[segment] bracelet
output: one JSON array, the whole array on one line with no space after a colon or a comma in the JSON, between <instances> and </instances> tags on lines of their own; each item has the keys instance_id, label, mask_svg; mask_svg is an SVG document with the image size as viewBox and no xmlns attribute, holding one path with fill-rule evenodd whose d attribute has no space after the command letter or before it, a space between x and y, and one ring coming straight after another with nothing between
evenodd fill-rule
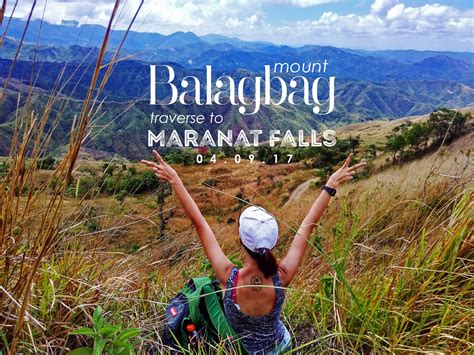
<instances>
[{"instance_id":1,"label":"bracelet","mask_svg":"<svg viewBox=\"0 0 474 355\"><path fill-rule=\"evenodd\" d=\"M329 187L325 185L321 188L325 191L331 196L335 196L336 192L337 192L336 189Z\"/></svg>"}]
</instances>

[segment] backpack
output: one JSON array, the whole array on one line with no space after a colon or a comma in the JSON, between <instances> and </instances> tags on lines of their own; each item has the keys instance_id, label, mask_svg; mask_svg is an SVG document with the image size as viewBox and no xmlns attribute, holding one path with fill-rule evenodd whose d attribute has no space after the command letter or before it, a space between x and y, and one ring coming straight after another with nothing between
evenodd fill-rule
<instances>
[{"instance_id":1,"label":"backpack","mask_svg":"<svg viewBox=\"0 0 474 355\"><path fill-rule=\"evenodd\" d=\"M216 347L232 350L238 353L246 353L243 347L240 343L237 335L228 322L223 309L222 294L220 286L217 280L206 277L197 277L189 280L176 296L171 299L166 309L166 316L164 328L162 335L163 344L169 346L179 352L197 347L197 343L204 347L208 344L220 344ZM188 329L191 323L195 328L195 332L191 333Z\"/></svg>"}]
</instances>

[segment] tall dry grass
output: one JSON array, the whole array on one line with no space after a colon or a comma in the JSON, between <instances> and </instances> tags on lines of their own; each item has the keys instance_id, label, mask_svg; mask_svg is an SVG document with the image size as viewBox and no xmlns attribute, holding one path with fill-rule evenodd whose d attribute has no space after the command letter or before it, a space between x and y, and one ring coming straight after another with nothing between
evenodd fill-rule
<instances>
[{"instance_id":1,"label":"tall dry grass","mask_svg":"<svg viewBox=\"0 0 474 355\"><path fill-rule=\"evenodd\" d=\"M467 352L474 346L472 333L474 313L472 215L472 156L463 148L470 147L472 135L428 157L399 167L392 167L342 189L312 237L312 249L299 274L294 286L288 289L284 315L294 338L294 353L335 352ZM191 229L180 233L170 230L171 238L164 243L150 242L131 254L110 251L109 247L118 230L127 228L130 224L151 223L159 212L155 210L138 218L111 218L96 231L83 227L88 219L106 219L103 215L89 217L88 212L99 197L93 188L87 198L76 200L74 208L66 210L66 194L81 147L97 112L99 95L117 60L103 64L103 57L119 3L116 1L89 89L81 110L73 120L67 152L54 172L44 181L38 179L37 163L47 150L52 130L44 131L52 108L59 98L62 85L58 80L44 112L18 109L7 175L1 180L0 199L0 347L6 353L62 353L87 343L87 338L69 335L70 331L91 323L90 315L97 305L101 305L108 320L128 327L138 327L144 330L136 345L137 352L165 352L159 337L166 302L178 289L185 278L208 272L208 265ZM302 218L314 196L305 193L298 203L282 209L273 206L287 235ZM221 235L228 231L222 224L215 224L216 234ZM105 68L107 73L100 82L98 73ZM281 253L290 240L281 240ZM9 88L7 79L1 96ZM166 265L166 273L155 272Z\"/></svg>"},{"instance_id":2,"label":"tall dry grass","mask_svg":"<svg viewBox=\"0 0 474 355\"><path fill-rule=\"evenodd\" d=\"M121 1L115 1L104 38L102 42L87 94L82 103L81 110L72 120L67 151L54 171L46 181L38 182L37 177L38 161L47 153L49 142L69 98L61 92L65 85L60 74L42 112L34 112L29 103L32 97L35 62L32 66L30 89L25 93L19 92L15 126L8 160L9 170L1 180L0 197L0 288L0 314L2 349L8 353L16 353L22 351L43 352L56 351L64 346L64 341L58 341L61 337L65 339L67 330L50 323L60 320L66 322L71 317L75 317L74 308L69 307L71 293L80 292L82 283L75 284L79 276L96 270L100 264L87 266L86 258L75 254L74 243L80 250L77 240L72 243L62 243L69 233L72 216L66 216L63 212L66 190L69 185L81 146L91 130L90 125L98 111L100 94L111 73L124 40L128 33L127 29L111 63L103 63L114 21ZM13 61L1 92L0 105L9 91L9 82L31 20L36 4L34 0ZM59 115L54 118L50 118L53 105L60 103ZM27 104L22 108L18 107L23 94L27 96ZM54 293L60 290L67 295L63 301ZM5 0L2 6L0 21L4 17L6 6ZM75 211L79 214L84 207L80 202ZM2 37L2 44L7 32L8 23ZM46 132L45 127L52 121L51 128ZM16 7L15 3L9 21L13 17ZM105 74L99 79L100 72L105 70ZM54 341L47 340L52 333ZM136 13L130 25L136 18Z\"/></svg>"},{"instance_id":3,"label":"tall dry grass","mask_svg":"<svg viewBox=\"0 0 474 355\"><path fill-rule=\"evenodd\" d=\"M318 351L322 349L346 352L401 352L466 351L473 347L474 301L473 274L474 270L473 195L472 133L462 139L432 155L402 166L394 166L341 189L344 196L339 202L332 205L313 237L313 251L300 273L297 288L290 291L287 310L289 318L301 320L295 328L302 336L297 348L303 351ZM317 333L312 333L304 326L308 321L315 326Z\"/></svg>"}]
</instances>

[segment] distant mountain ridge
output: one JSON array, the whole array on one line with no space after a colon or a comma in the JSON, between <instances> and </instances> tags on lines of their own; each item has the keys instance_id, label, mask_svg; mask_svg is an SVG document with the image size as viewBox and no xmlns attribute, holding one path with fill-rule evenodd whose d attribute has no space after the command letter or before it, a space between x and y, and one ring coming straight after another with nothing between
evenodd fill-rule
<instances>
[{"instance_id":1,"label":"distant mountain ridge","mask_svg":"<svg viewBox=\"0 0 474 355\"><path fill-rule=\"evenodd\" d=\"M381 118L392 119L410 115L425 114L441 106L452 108L474 106L474 53L423 51L369 51L313 45L294 47L263 42L250 42L213 34L198 37L195 33L178 31L170 35L130 32L121 54L126 59L118 62L99 99L105 99L102 108L104 114L99 123L106 126L90 144L92 148L133 158L145 155L144 133L151 128L168 130L190 128L172 124L156 127L149 123L149 115L153 111L165 114L184 113L208 115L212 111L219 112L225 117L220 129L318 129L323 126L335 126ZM77 113L91 81L93 68L99 52L98 46L105 31L105 27L94 25L80 25L72 20L58 25L43 23L39 44L36 43L40 21L32 21L15 66L10 74L10 69L25 22L17 19L12 19L3 45L0 49L0 86L4 85L4 78L11 77L6 98L0 106L0 155L6 154L14 122L18 92L23 92L19 106L21 111L31 81L35 86L30 107L40 113L49 95L61 87L61 99L71 97L64 109L59 127L51 142L52 149L58 149L66 143L71 118ZM321 62L328 59L328 72L303 74L307 77L336 76L335 111L327 116L315 116L308 105L265 106L254 116L244 117L231 105L206 107L195 105L149 106L149 63L173 65L177 81L188 75L196 76L203 84L206 65L212 65L213 76L229 75L237 81L243 77L261 75L265 64L270 65L272 72L274 63L306 63ZM114 31L104 61L109 63L124 32ZM287 81L293 76L301 73L277 73ZM166 93L159 87L156 92L160 98L166 97ZM134 106L122 113L132 101ZM202 129L216 129L216 127L198 127ZM52 115L57 113L58 107L54 107ZM4 27L9 19L4 19Z\"/></svg>"},{"instance_id":2,"label":"distant mountain ridge","mask_svg":"<svg viewBox=\"0 0 474 355\"><path fill-rule=\"evenodd\" d=\"M359 114L364 111L367 119L385 116L392 118L415 114L422 114L431 108L443 105L453 107L458 106L469 106L474 103L474 98L471 94L474 90L471 86L451 80L433 80L429 79L409 80L396 80L385 83L380 83L362 80L336 78L336 102L338 111L352 114L359 119L364 118ZM140 61L128 60L118 63L104 88L103 95L110 100L126 102L137 99L149 100L149 65ZM63 85L62 94L79 99L83 98L87 92L88 85L92 77L93 67L85 63L80 65L49 62L44 62L35 69L41 71L41 75L36 75L35 86L46 91L52 87L60 73L63 78ZM30 61L17 61L10 77L26 84L30 82L31 73L34 69ZM177 81L188 75L196 76L204 86L205 78L205 70L193 70L174 64L174 68ZM379 106L367 103L371 101L370 97L379 97L380 101L408 99L412 104L403 109L393 108L389 105ZM246 70L234 70L225 72L236 80L256 73ZM11 60L0 59L0 78L7 76L10 70ZM168 96L167 91L162 91L161 86L157 88L157 96L163 98ZM356 98L361 98L360 93L364 94L365 99L358 106ZM321 119L331 121L337 114L327 116ZM223 74L217 70L213 76ZM248 94L254 94L249 87ZM281 75L288 80L290 76Z\"/></svg>"},{"instance_id":3,"label":"distant mountain ridge","mask_svg":"<svg viewBox=\"0 0 474 355\"><path fill-rule=\"evenodd\" d=\"M250 42L218 35L211 34L200 37L191 32L176 32L167 36L157 33L131 32L128 35L123 47L123 55L132 55L134 59L151 63L174 62L188 69L201 69L208 64L221 71L241 69L262 72L264 64L272 64L277 62L298 63L329 60L328 74L339 78L380 82L398 80L453 80L474 86L474 53L468 52L405 51L369 51L339 48L328 46L308 45L300 47L293 47L262 42ZM42 46L36 49L37 35L41 22L38 20L32 20L25 38L27 42L19 57L24 60L31 60L36 52L37 60L60 62L81 62L87 52L96 53L95 49L87 50L83 48L94 48L100 44L106 28L96 25L80 25L76 22L69 22L59 25L43 23L39 40ZM11 42L19 39L25 26L25 21L13 18L7 32ZM117 46L124 35L124 31L113 31L110 40L110 50ZM0 58L13 59L14 51L5 46L0 53ZM4 26L9 21L5 18Z\"/></svg>"}]
</instances>

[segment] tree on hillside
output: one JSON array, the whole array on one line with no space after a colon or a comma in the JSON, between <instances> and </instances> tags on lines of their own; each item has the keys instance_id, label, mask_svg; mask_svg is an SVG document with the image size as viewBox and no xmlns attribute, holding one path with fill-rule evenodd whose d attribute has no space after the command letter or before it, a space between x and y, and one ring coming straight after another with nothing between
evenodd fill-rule
<instances>
[{"instance_id":1,"label":"tree on hillside","mask_svg":"<svg viewBox=\"0 0 474 355\"><path fill-rule=\"evenodd\" d=\"M361 141L360 136L354 137L353 138L351 134L349 137L349 146L353 154L355 154L355 149L360 145Z\"/></svg>"},{"instance_id":2,"label":"tree on hillside","mask_svg":"<svg viewBox=\"0 0 474 355\"><path fill-rule=\"evenodd\" d=\"M38 169L51 170L55 168L56 162L55 158L51 157L44 157L46 158L39 159L37 162L37 167Z\"/></svg>"},{"instance_id":3,"label":"tree on hillside","mask_svg":"<svg viewBox=\"0 0 474 355\"><path fill-rule=\"evenodd\" d=\"M9 169L8 163L4 162L0 164L0 179L7 174L7 173Z\"/></svg>"},{"instance_id":4,"label":"tree on hillside","mask_svg":"<svg viewBox=\"0 0 474 355\"><path fill-rule=\"evenodd\" d=\"M112 176L116 167L116 166L115 162L107 162L102 165L102 171L104 175Z\"/></svg>"},{"instance_id":5,"label":"tree on hillside","mask_svg":"<svg viewBox=\"0 0 474 355\"><path fill-rule=\"evenodd\" d=\"M430 115L429 121L433 126L435 137L435 143L437 146L441 145L444 140L448 144L465 133L467 129L466 122L472 118L470 113L461 114L463 113L445 108L441 108Z\"/></svg>"},{"instance_id":6,"label":"tree on hillside","mask_svg":"<svg viewBox=\"0 0 474 355\"><path fill-rule=\"evenodd\" d=\"M403 151L406 145L406 140L404 136L405 135L399 134L401 135L392 135L387 137L388 139L386 146L387 150L392 153L392 161L395 162L396 157L397 153Z\"/></svg>"},{"instance_id":7,"label":"tree on hillside","mask_svg":"<svg viewBox=\"0 0 474 355\"><path fill-rule=\"evenodd\" d=\"M415 124L405 131L404 134L407 147L408 146L413 150L415 154L419 152L424 141L424 128L421 124L417 123L415 123Z\"/></svg>"},{"instance_id":8,"label":"tree on hillside","mask_svg":"<svg viewBox=\"0 0 474 355\"><path fill-rule=\"evenodd\" d=\"M276 149L266 145L262 145L258 147L258 148L256 156L257 160L264 162L270 165L275 163L274 154L278 154Z\"/></svg>"},{"instance_id":9,"label":"tree on hillside","mask_svg":"<svg viewBox=\"0 0 474 355\"><path fill-rule=\"evenodd\" d=\"M398 152L403 160L408 160L412 158L417 157L431 149L436 149L443 143L448 144L467 132L469 128L468 123L471 118L471 114L467 113L463 114L457 111L441 108L430 115L429 119L425 122L415 123L408 122L394 128L391 135L387 136L386 150L393 154L392 159L394 162Z\"/></svg>"},{"instance_id":10,"label":"tree on hillside","mask_svg":"<svg viewBox=\"0 0 474 355\"><path fill-rule=\"evenodd\" d=\"M421 127L421 132L420 132L422 143L423 141L423 151L425 152L428 148L431 137L432 132L434 127L432 123L428 121L420 123Z\"/></svg>"}]
</instances>

